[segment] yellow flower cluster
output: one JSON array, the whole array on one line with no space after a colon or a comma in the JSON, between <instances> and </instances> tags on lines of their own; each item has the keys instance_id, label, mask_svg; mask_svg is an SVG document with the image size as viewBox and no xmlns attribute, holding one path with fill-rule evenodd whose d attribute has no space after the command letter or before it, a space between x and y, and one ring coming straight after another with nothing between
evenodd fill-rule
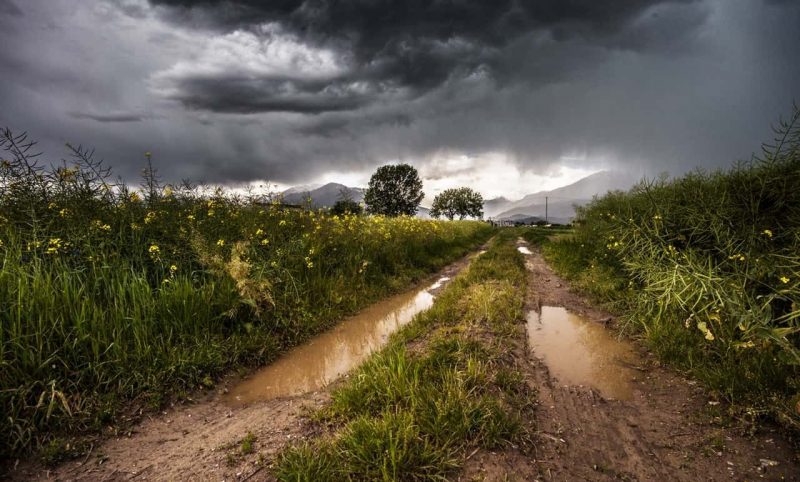
<instances>
[{"instance_id":1,"label":"yellow flower cluster","mask_svg":"<svg viewBox=\"0 0 800 482\"><path fill-rule=\"evenodd\" d=\"M149 254L154 260L159 258L160 256L161 251L159 246L155 244L152 244L148 249Z\"/></svg>"},{"instance_id":2,"label":"yellow flower cluster","mask_svg":"<svg viewBox=\"0 0 800 482\"><path fill-rule=\"evenodd\" d=\"M101 231L110 232L111 230L111 226L99 220L93 220L91 224L91 227L96 230Z\"/></svg>"},{"instance_id":3,"label":"yellow flower cluster","mask_svg":"<svg viewBox=\"0 0 800 482\"><path fill-rule=\"evenodd\" d=\"M65 246L61 238L51 238L48 243L47 249L46 250L46 254L53 255L58 254L60 250Z\"/></svg>"}]
</instances>

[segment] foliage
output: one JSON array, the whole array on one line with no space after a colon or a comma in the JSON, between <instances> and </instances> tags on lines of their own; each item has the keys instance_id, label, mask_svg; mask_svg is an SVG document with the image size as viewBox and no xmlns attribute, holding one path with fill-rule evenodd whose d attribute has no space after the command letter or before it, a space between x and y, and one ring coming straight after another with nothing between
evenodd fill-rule
<instances>
[{"instance_id":1,"label":"foliage","mask_svg":"<svg viewBox=\"0 0 800 482\"><path fill-rule=\"evenodd\" d=\"M369 213L390 216L406 215L411 216L415 215L420 202L423 198L422 183L415 168L407 164L381 166L371 177L364 200Z\"/></svg>"},{"instance_id":2,"label":"foliage","mask_svg":"<svg viewBox=\"0 0 800 482\"><path fill-rule=\"evenodd\" d=\"M416 317L412 323L393 336L389 345L366 362L334 392L332 406L323 413L338 429L335 433L289 448L281 454L276 469L278 480L316 481L337 480L444 480L461 465L468 450L474 447L493 449L508 443L524 443L521 412L532 406L532 393L511 360L503 355L508 348L508 337L520 327L514 323L522 317L524 291L516 288L526 280L523 262L508 236L503 237L441 292L432 308ZM411 341L416 349L407 348Z\"/></svg>"},{"instance_id":3,"label":"foliage","mask_svg":"<svg viewBox=\"0 0 800 482\"><path fill-rule=\"evenodd\" d=\"M363 207L357 202L351 199L341 199L336 201L331 209L331 214L340 216L349 215L347 214L356 215L361 215L363 212Z\"/></svg>"},{"instance_id":4,"label":"foliage","mask_svg":"<svg viewBox=\"0 0 800 482\"><path fill-rule=\"evenodd\" d=\"M586 289L617 306L627 317L630 327L640 330L656 354L693 374L753 415L769 414L796 430L800 428L800 254L800 127L800 112L796 108L793 117L779 126L776 143L764 147L762 155L727 172L694 172L675 180L644 181L629 192L613 192L578 211L575 236L547 246L545 252L558 270L579 282Z\"/></svg>"},{"instance_id":5,"label":"foliage","mask_svg":"<svg viewBox=\"0 0 800 482\"><path fill-rule=\"evenodd\" d=\"M5 130L0 145L7 151L0 165L0 362L0 455L18 452L73 433L95 430L112 421L122 403L134 399L156 405L191 388L208 387L225 370L235 366L261 364L377 298L445 264L487 238L492 231L480 223L444 223L401 216L397 218L354 216L288 208L261 196L239 197L191 186L161 186L153 169L148 169L143 192L109 182L110 173L82 147L71 148L74 160L54 168L43 168L26 138Z\"/></svg>"},{"instance_id":6,"label":"foliage","mask_svg":"<svg viewBox=\"0 0 800 482\"><path fill-rule=\"evenodd\" d=\"M461 221L466 217L482 218L483 214L483 198L479 193L467 187L459 187L445 190L434 198L430 215L435 218L444 216L451 221L457 215Z\"/></svg>"}]
</instances>

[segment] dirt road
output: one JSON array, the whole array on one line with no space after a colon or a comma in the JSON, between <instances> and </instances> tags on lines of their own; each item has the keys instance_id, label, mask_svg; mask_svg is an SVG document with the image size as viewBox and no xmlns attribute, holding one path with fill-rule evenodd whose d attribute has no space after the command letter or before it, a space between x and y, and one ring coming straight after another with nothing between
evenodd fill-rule
<instances>
[{"instance_id":1,"label":"dirt road","mask_svg":"<svg viewBox=\"0 0 800 482\"><path fill-rule=\"evenodd\" d=\"M314 428L304 416L311 410L323 406L329 398L329 386L304 393L245 404L231 403L227 392L242 381L239 377L232 376L220 383L214 391L147 417L135 427L129 436L112 437L99 442L86 457L68 462L50 470L34 462L22 463L8 475L14 480L98 481L103 480L162 480L166 481L203 480L230 481L253 480L271 480L268 468L277 453L288 443L314 435ZM448 266L419 284L418 290L432 296L468 264L473 254ZM381 301L363 312L380 312L380 304L395 308L395 298L405 298L406 293ZM254 438L251 449L243 449L243 442L250 432ZM316 358L310 362L320 364ZM368 344L376 344L371 338Z\"/></svg>"},{"instance_id":2,"label":"dirt road","mask_svg":"<svg viewBox=\"0 0 800 482\"><path fill-rule=\"evenodd\" d=\"M531 353L525 328L521 322L519 339L508 351L515 358L538 397L531 448L512 447L497 451L478 451L468 454L463 471L453 477L459 480L682 480L800 480L797 455L781 436L767 428L750 438L714 422L713 412L721 408L700 386L662 367L640 347L629 345L637 360L620 370L630 388L630 396L622 400L609 398L593 387L567 384L554 375L540 353ZM37 465L23 465L10 475L17 480L271 480L269 462L287 443L314 435L314 426L303 416L309 410L324 405L329 398L327 389L290 397L285 397L238 407L224 403L225 382L217 391L193 403L180 405L144 420L129 437L110 438L96 447L88 456L49 471ZM613 317L589 303L552 272L536 249L531 247L525 261L529 274L527 301L529 310L541 312L541 306L563 307L594 322L613 325ZM464 259L439 275L453 276L468 263ZM243 440L249 431L256 438L251 451L243 449Z\"/></svg>"},{"instance_id":3,"label":"dirt road","mask_svg":"<svg viewBox=\"0 0 800 482\"><path fill-rule=\"evenodd\" d=\"M479 454L471 460L462 479L509 480L637 480L641 481L760 480L800 480L797 455L779 435L767 428L751 438L743 436L733 429L721 427L713 422L713 411L722 408L696 384L660 366L641 348L631 345L641 361L630 372L631 397L626 400L609 400L593 388L567 385L556 379L538 353L517 355L527 357L529 383L539 390L534 453L524 455L514 450L498 454ZM543 306L561 306L588 319L613 325L613 316L596 308L570 289L566 282L553 273L536 249L530 248L532 254L526 256L526 266L529 272L528 303L531 310L538 310Z\"/></svg>"}]
</instances>

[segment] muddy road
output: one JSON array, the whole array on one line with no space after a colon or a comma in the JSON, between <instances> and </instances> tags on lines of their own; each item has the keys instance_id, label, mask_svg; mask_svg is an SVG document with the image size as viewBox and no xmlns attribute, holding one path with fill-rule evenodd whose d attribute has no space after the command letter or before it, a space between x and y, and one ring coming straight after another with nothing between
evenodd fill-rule
<instances>
[{"instance_id":1,"label":"muddy road","mask_svg":"<svg viewBox=\"0 0 800 482\"><path fill-rule=\"evenodd\" d=\"M8 474L12 480L54 480L77 481L116 480L161 480L168 481L191 480L271 480L268 468L277 453L289 443L314 435L314 429L304 416L327 403L330 384L366 359L370 354L384 345L390 334L411 321L415 314L430 307L437 293L481 252L476 252L446 267L411 290L385 299L344 320L332 329L289 351L273 363L243 378L232 376L220 383L215 390L155 414L150 414L128 434L103 440L84 458L67 462L51 470L33 462L21 463ZM250 432L254 438L251 449L244 443Z\"/></svg>"},{"instance_id":2,"label":"muddy road","mask_svg":"<svg viewBox=\"0 0 800 482\"><path fill-rule=\"evenodd\" d=\"M800 480L797 455L786 441L770 428L764 428L754 436L746 436L714 422L714 411L722 407L695 383L659 366L652 356L634 344L617 340L609 326L614 324L613 316L589 304L550 269L537 249L518 240L529 274L527 304L529 310L525 332L528 342L527 375L530 384L538 390L538 402L534 453L523 455L513 450L497 454L480 454L471 460L462 480L472 477L487 480L637 480L641 481L666 480L688 481L711 480Z\"/></svg>"},{"instance_id":3,"label":"muddy road","mask_svg":"<svg viewBox=\"0 0 800 482\"><path fill-rule=\"evenodd\" d=\"M514 446L495 451L477 450L467 455L462 472L453 475L453 480L640 480L800 480L797 454L783 438L767 426L751 437L717 423L714 412L723 408L696 383L660 366L651 355L634 343L619 340L613 335L614 318L576 293L547 266L537 249L519 241L519 250L524 254L528 274L526 319L520 322L518 339L508 350L523 368L526 381L538 394L529 450ZM415 313L429 307L438 291L470 262L468 257L450 266L415 289L380 302L246 378L230 377L213 392L146 418L128 436L112 437L98 444L87 456L50 470L34 464L23 464L10 475L18 480L271 480L270 463L287 444L319 434L306 414L327 404L330 387L345 373L381 346L390 333L410 321ZM250 450L245 442L249 432L255 437Z\"/></svg>"}]
</instances>

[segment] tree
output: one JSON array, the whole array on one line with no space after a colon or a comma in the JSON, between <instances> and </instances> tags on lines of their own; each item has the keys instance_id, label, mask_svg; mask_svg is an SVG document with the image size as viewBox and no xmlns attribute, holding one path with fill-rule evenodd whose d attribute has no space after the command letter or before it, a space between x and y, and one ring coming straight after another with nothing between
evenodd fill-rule
<instances>
[{"instance_id":1,"label":"tree","mask_svg":"<svg viewBox=\"0 0 800 482\"><path fill-rule=\"evenodd\" d=\"M352 199L352 196L350 192L347 188L342 188L339 193L339 199L336 201L331 209L332 214L341 216L347 214L361 215L363 211L363 207L359 203Z\"/></svg>"},{"instance_id":2,"label":"tree","mask_svg":"<svg viewBox=\"0 0 800 482\"><path fill-rule=\"evenodd\" d=\"M373 214L380 214L390 216L407 215L411 216L416 214L418 206L424 195L420 178L416 169L408 164L380 166L371 178L364 199L368 211Z\"/></svg>"},{"instance_id":3,"label":"tree","mask_svg":"<svg viewBox=\"0 0 800 482\"><path fill-rule=\"evenodd\" d=\"M439 218L437 217L444 216L451 220L457 215L461 219L470 216L478 218L482 218L483 214L483 199L481 195L475 191L467 187L456 188L448 189L437 195L434 199L430 213L432 217Z\"/></svg>"}]
</instances>

